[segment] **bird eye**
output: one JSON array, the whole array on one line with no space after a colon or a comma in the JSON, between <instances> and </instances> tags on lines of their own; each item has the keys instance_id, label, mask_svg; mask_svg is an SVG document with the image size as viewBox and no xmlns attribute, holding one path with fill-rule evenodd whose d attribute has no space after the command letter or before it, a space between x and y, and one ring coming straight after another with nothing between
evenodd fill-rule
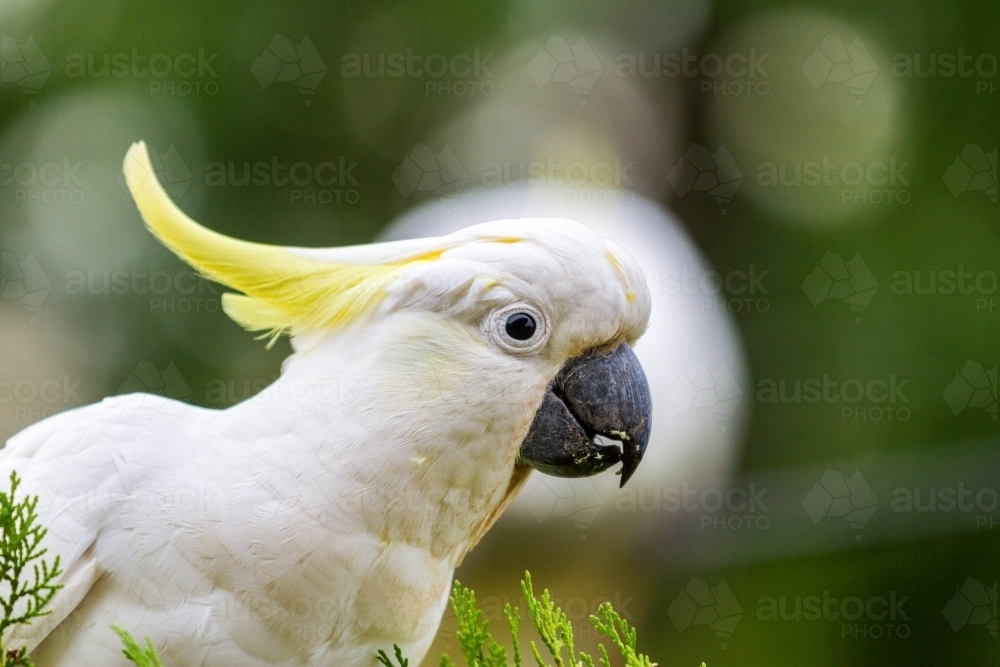
<instances>
[{"instance_id":1,"label":"bird eye","mask_svg":"<svg viewBox=\"0 0 1000 667\"><path fill-rule=\"evenodd\" d=\"M516 354L524 354L533 352L544 346L548 337L548 323L543 313L532 305L521 302L503 307L492 312L484 322L485 334L505 351Z\"/></svg>"},{"instance_id":2,"label":"bird eye","mask_svg":"<svg viewBox=\"0 0 1000 667\"><path fill-rule=\"evenodd\" d=\"M506 321L505 329L508 336L518 341L525 341L530 340L535 333L536 329L536 322L532 316L523 312L519 312L509 316Z\"/></svg>"}]
</instances>

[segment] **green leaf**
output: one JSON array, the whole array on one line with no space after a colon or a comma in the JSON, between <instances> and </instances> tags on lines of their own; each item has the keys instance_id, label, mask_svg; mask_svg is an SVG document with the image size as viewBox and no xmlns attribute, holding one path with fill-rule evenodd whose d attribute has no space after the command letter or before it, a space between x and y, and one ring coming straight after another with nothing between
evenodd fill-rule
<instances>
[{"instance_id":1,"label":"green leaf","mask_svg":"<svg viewBox=\"0 0 1000 667\"><path fill-rule=\"evenodd\" d=\"M145 644L141 646L136 641L126 629L116 624L112 624L112 629L119 635L124 645L122 652L128 660L138 667L163 667L156 650L148 636L145 637Z\"/></svg>"},{"instance_id":2,"label":"green leaf","mask_svg":"<svg viewBox=\"0 0 1000 667\"><path fill-rule=\"evenodd\" d=\"M653 667L654 663L648 657L636 651L637 634L635 628L630 627L627 621L615 611L610 603L606 602L598 607L597 614L589 617L597 630L610 638L624 658L626 667ZM600 645L602 653L602 667L610 667L604 647Z\"/></svg>"},{"instance_id":3,"label":"green leaf","mask_svg":"<svg viewBox=\"0 0 1000 667\"><path fill-rule=\"evenodd\" d=\"M48 530L37 524L37 495L14 501L21 480L13 470L10 474L10 487L8 492L0 492L0 589L6 590L6 597L0 598L0 638L13 625L29 625L33 620L52 613L46 607L62 585L53 583L63 573L58 554L51 564L42 558L48 551L40 546ZM7 648L0 641L0 652L3 667L29 667L33 664L23 648ZM31 577L26 576L30 570Z\"/></svg>"},{"instance_id":4,"label":"green leaf","mask_svg":"<svg viewBox=\"0 0 1000 667\"><path fill-rule=\"evenodd\" d=\"M455 636L468 666L473 667L507 667L506 650L493 637L489 631L489 622L482 619L482 612L477 606L474 592L464 587L456 580L450 599L459 626Z\"/></svg>"},{"instance_id":5,"label":"green leaf","mask_svg":"<svg viewBox=\"0 0 1000 667\"><path fill-rule=\"evenodd\" d=\"M398 662L399 667L408 667L409 661L402 656L402 651L398 645L393 644L395 658ZM380 649L377 654L377 660L386 667L396 667L391 661L384 651Z\"/></svg>"}]
</instances>

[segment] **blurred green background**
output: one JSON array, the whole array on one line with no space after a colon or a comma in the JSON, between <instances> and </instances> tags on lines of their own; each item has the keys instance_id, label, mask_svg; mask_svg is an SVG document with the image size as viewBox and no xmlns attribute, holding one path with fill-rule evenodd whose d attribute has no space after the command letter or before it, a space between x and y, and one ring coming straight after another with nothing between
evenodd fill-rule
<instances>
[{"instance_id":1,"label":"blurred green background","mask_svg":"<svg viewBox=\"0 0 1000 667\"><path fill-rule=\"evenodd\" d=\"M610 189L632 190L672 210L720 276L754 267L764 292L722 294L744 340L750 375L744 398L751 412L730 488L766 487L767 528L703 530L733 517L704 510L652 514L629 541L609 537L619 515L604 511L584 535L570 521L501 522L465 561L457 576L478 592L494 622L525 568L580 621L604 598L619 604L639 628L640 644L662 665L978 664L996 659L997 641L997 364L1000 359L1000 217L996 203L1000 4L983 2L699 2L297 3L4 0L0 7L0 249L4 254L0 315L0 434L4 439L47 414L124 391L151 390L207 407L226 407L273 380L290 348L284 339L269 351L219 311L220 286L199 282L146 232L120 181L120 161L131 142L144 138L158 155L160 178L190 216L228 235L282 245L325 246L370 242L397 216L417 205L490 184L497 164L535 159L633 164ZM837 402L793 400L795 383L838 381ZM825 595L850 617L857 603L869 608L857 618L808 618L809 598ZM430 145L441 181L413 179L401 166L421 159L419 144ZM931 512L908 511L904 489L915 489L940 501ZM455 648L448 618L427 661ZM965 505L946 510L945 490L973 489ZM418 55L410 72L392 67Z\"/></svg>"}]
</instances>

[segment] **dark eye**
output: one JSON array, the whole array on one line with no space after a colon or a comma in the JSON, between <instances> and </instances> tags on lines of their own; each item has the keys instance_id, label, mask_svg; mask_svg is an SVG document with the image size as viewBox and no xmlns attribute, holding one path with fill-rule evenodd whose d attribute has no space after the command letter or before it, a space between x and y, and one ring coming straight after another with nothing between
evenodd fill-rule
<instances>
[{"instance_id":1,"label":"dark eye","mask_svg":"<svg viewBox=\"0 0 1000 667\"><path fill-rule=\"evenodd\" d=\"M484 321L484 334L501 349L514 355L530 354L544 347L549 337L550 325L544 312L530 304L524 302L511 304L493 311Z\"/></svg>"},{"instance_id":2,"label":"dark eye","mask_svg":"<svg viewBox=\"0 0 1000 667\"><path fill-rule=\"evenodd\" d=\"M534 336L536 329L536 323L534 318L526 313L520 312L511 315L507 318L505 328L507 335L515 340L522 341L526 341L530 339Z\"/></svg>"}]
</instances>

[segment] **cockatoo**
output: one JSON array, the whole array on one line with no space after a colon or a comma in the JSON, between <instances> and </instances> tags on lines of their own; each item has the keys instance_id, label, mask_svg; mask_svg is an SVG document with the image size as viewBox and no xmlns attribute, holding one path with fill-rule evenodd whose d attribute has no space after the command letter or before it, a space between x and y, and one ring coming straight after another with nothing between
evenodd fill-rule
<instances>
[{"instance_id":1,"label":"cockatoo","mask_svg":"<svg viewBox=\"0 0 1000 667\"><path fill-rule=\"evenodd\" d=\"M228 410L207 410L145 393L120 396L47 418L13 437L0 453L0 475L17 469L26 494L36 495L49 559L58 554L65 569L49 615L14 630L5 645L26 646L39 666L103 667L126 664L112 622L153 641L167 665L221 667L293 665L366 666L375 664L376 651L397 644L415 664L423 658L439 626L455 568L514 498L532 469L558 476L594 475L620 462L623 485L642 459L651 426L651 400L644 374L630 347L647 327L652 300L637 264L619 247L572 220L528 219L489 222L442 237L329 249L283 248L235 240L201 227L176 207L155 178L144 143L137 143L125 156L125 177L147 227L171 250L206 276L242 292L224 295L225 312L249 330L292 335L294 351L271 387Z\"/></svg>"}]
</instances>

